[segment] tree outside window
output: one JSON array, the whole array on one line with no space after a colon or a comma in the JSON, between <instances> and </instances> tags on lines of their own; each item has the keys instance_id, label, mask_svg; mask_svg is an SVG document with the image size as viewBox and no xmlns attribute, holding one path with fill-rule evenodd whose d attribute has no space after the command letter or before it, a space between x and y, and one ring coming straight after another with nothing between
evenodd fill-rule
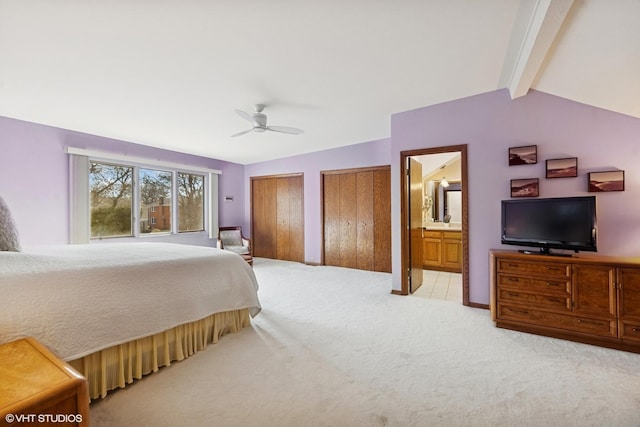
<instances>
[{"instance_id":1,"label":"tree outside window","mask_svg":"<svg viewBox=\"0 0 640 427\"><path fill-rule=\"evenodd\" d=\"M133 168L129 167L90 162L89 182L91 199L90 205L91 219L91 238L127 236L132 236L132 180Z\"/></svg>"},{"instance_id":2,"label":"tree outside window","mask_svg":"<svg viewBox=\"0 0 640 427\"><path fill-rule=\"evenodd\" d=\"M204 176L184 173L178 173L178 206L179 232L199 231L204 230Z\"/></svg>"}]
</instances>

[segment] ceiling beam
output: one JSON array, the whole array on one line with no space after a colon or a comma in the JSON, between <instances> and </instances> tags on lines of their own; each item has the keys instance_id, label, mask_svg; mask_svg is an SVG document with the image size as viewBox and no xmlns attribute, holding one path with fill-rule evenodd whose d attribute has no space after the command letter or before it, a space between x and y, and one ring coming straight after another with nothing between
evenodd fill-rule
<instances>
[{"instance_id":1,"label":"ceiling beam","mask_svg":"<svg viewBox=\"0 0 640 427\"><path fill-rule=\"evenodd\" d=\"M519 44L519 49L508 73L509 77L507 84L512 100L527 94L534 80L538 74L545 59L548 54L553 42L560 31L567 15L575 0L536 0L525 31Z\"/></svg>"}]
</instances>

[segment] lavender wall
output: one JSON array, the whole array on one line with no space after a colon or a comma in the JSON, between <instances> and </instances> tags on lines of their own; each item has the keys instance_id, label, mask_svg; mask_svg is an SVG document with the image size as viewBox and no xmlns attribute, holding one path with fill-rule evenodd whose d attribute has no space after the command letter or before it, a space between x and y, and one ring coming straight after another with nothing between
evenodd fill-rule
<instances>
[{"instance_id":1,"label":"lavender wall","mask_svg":"<svg viewBox=\"0 0 640 427\"><path fill-rule=\"evenodd\" d=\"M68 218L68 160L61 147L64 146L64 135L56 129L0 117L0 194L5 200L11 210L22 245L67 243L69 231Z\"/></svg>"},{"instance_id":2,"label":"lavender wall","mask_svg":"<svg viewBox=\"0 0 640 427\"><path fill-rule=\"evenodd\" d=\"M393 289L400 289L400 151L460 144L468 144L470 261L470 301L485 304L489 301L488 250L500 246L500 201L509 197L509 179L539 177L541 197L586 195L586 172L616 169L626 170L626 188L624 192L598 193L599 253L606 255L637 256L640 252L640 228L636 219L636 202L640 197L640 180L636 166L640 161L640 120L535 91L522 98L511 100L506 89L397 114L391 116L391 138L245 166L118 141L0 117L0 193L14 213L23 245L68 243L68 161L64 149L68 145L223 170L220 180L220 225L242 225L248 235L250 231L250 177L304 172L305 260L311 263L321 262L322 228L320 221L320 171L391 164ZM573 178L546 180L544 159L578 157L579 177ZM507 147L538 144L538 165L508 167ZM225 196L233 196L233 202L225 202Z\"/></svg>"},{"instance_id":3,"label":"lavender wall","mask_svg":"<svg viewBox=\"0 0 640 427\"><path fill-rule=\"evenodd\" d=\"M250 232L250 178L253 177L302 172L304 176L304 213L305 245L305 262L318 264L321 260L322 238L320 180L320 171L386 165L390 165L389 150L389 139L384 139L365 143L359 144L265 162L250 164L245 167L245 221L242 228Z\"/></svg>"},{"instance_id":4,"label":"lavender wall","mask_svg":"<svg viewBox=\"0 0 640 427\"><path fill-rule=\"evenodd\" d=\"M526 97L511 100L506 89L393 115L391 120L392 216L393 289L400 289L400 151L461 144L468 144L469 209L470 301L487 305L489 301L489 283L488 252L491 248L508 248L500 244L500 200L510 198L509 179L540 177L540 197L576 196L595 194L587 192L587 171L625 170L626 188L625 192L597 193L599 237L598 246L600 255L640 256L640 225L637 220L637 202L640 198L640 178L637 167L640 162L640 119L607 111L532 90ZM578 178L545 179L545 159L578 157ZM538 145L538 164L509 167L507 161L508 147L531 144Z\"/></svg>"},{"instance_id":5,"label":"lavender wall","mask_svg":"<svg viewBox=\"0 0 640 427\"><path fill-rule=\"evenodd\" d=\"M64 151L67 146L103 151L220 170L222 174L219 179L220 197L219 225L231 225L244 216L244 166L236 164L144 146L7 118L0 117L0 193L11 209L23 245L58 244L68 244L69 187L68 156ZM168 239L184 243L201 244L211 244L203 233L187 233ZM225 194L234 195L234 203L225 203L222 199ZM169 240L161 237L157 240Z\"/></svg>"}]
</instances>

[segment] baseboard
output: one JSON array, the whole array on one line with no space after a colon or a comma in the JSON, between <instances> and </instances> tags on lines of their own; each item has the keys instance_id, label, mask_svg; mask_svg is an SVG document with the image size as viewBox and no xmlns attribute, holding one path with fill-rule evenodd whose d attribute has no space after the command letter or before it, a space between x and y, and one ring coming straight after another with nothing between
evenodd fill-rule
<instances>
[{"instance_id":1,"label":"baseboard","mask_svg":"<svg viewBox=\"0 0 640 427\"><path fill-rule=\"evenodd\" d=\"M483 304L471 302L469 302L468 306L470 307L484 309L490 310L490 306L487 304Z\"/></svg>"}]
</instances>

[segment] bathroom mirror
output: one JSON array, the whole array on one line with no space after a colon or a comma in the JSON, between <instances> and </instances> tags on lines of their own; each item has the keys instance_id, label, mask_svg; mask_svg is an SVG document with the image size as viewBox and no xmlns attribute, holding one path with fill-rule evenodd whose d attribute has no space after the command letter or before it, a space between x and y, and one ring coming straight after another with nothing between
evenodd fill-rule
<instances>
[{"instance_id":1,"label":"bathroom mirror","mask_svg":"<svg viewBox=\"0 0 640 427\"><path fill-rule=\"evenodd\" d=\"M446 215L451 215L450 222L461 222L462 203L461 182L450 182L448 187L442 186L438 180L432 180L427 182L425 190L425 208L427 221L432 222L443 222Z\"/></svg>"}]
</instances>

